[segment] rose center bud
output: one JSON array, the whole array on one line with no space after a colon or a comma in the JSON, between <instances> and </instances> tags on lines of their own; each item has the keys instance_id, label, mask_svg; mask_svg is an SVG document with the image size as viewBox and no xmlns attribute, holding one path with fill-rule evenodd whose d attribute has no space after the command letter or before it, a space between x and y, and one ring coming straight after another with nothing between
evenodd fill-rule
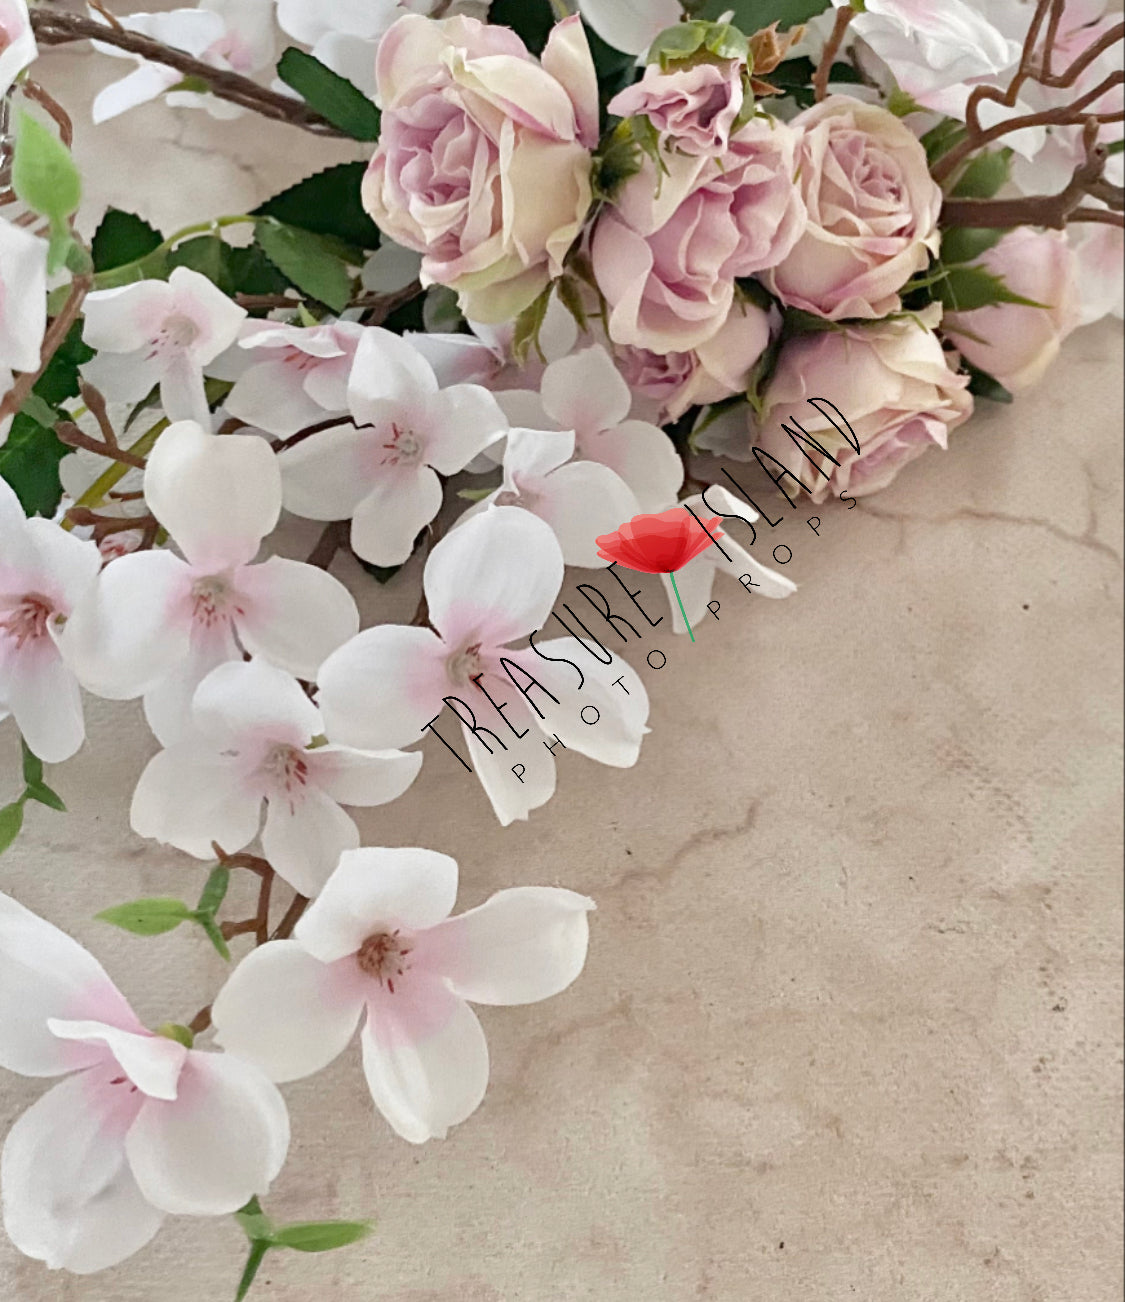
<instances>
[{"instance_id":1,"label":"rose center bud","mask_svg":"<svg viewBox=\"0 0 1125 1302\"><path fill-rule=\"evenodd\" d=\"M52 603L44 596L34 593L28 593L16 599L15 604L5 613L0 610L0 630L13 640L17 649L29 642L37 640L47 635L48 621L54 612Z\"/></svg>"},{"instance_id":2,"label":"rose center bud","mask_svg":"<svg viewBox=\"0 0 1125 1302\"><path fill-rule=\"evenodd\" d=\"M385 438L382 444L383 453L379 464L388 465L417 465L421 460L423 448L421 442L412 430L403 428L392 423L389 436Z\"/></svg>"},{"instance_id":3,"label":"rose center bud","mask_svg":"<svg viewBox=\"0 0 1125 1302\"><path fill-rule=\"evenodd\" d=\"M480 653L481 643L475 643L465 648L449 658L447 668L450 679L457 686L467 686L475 676L484 671Z\"/></svg>"},{"instance_id":4,"label":"rose center bud","mask_svg":"<svg viewBox=\"0 0 1125 1302\"><path fill-rule=\"evenodd\" d=\"M403 976L410 966L404 962L412 950L404 945L404 940L397 931L375 933L365 939L356 956L357 965L364 974L375 979L391 994L395 994L395 981Z\"/></svg>"},{"instance_id":5,"label":"rose center bud","mask_svg":"<svg viewBox=\"0 0 1125 1302\"><path fill-rule=\"evenodd\" d=\"M280 743L271 748L258 766L258 772L271 795L287 800L292 806L308 786L309 776L308 766L302 749Z\"/></svg>"},{"instance_id":6,"label":"rose center bud","mask_svg":"<svg viewBox=\"0 0 1125 1302\"><path fill-rule=\"evenodd\" d=\"M193 619L198 623L210 628L220 623L227 621L232 613L244 613L233 601L235 595L228 579L221 575L211 575L197 580L191 589Z\"/></svg>"},{"instance_id":7,"label":"rose center bud","mask_svg":"<svg viewBox=\"0 0 1125 1302\"><path fill-rule=\"evenodd\" d=\"M155 352L163 352L167 350L188 348L199 336L200 332L195 322L188 317L181 314L174 314L164 320L157 335L152 341Z\"/></svg>"}]
</instances>

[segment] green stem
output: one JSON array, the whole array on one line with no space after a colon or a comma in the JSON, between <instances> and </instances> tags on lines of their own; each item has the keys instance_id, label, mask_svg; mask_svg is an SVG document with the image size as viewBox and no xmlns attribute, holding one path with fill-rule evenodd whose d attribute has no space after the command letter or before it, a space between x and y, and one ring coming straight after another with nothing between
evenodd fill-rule
<instances>
[{"instance_id":1,"label":"green stem","mask_svg":"<svg viewBox=\"0 0 1125 1302\"><path fill-rule=\"evenodd\" d=\"M113 462L76 501L75 506L89 508L100 506L111 491L131 467L123 462ZM166 418L159 421L136 441L130 449L136 456L143 457L151 451L160 435L171 424ZM71 521L65 520L62 527L69 530L75 527Z\"/></svg>"},{"instance_id":2,"label":"green stem","mask_svg":"<svg viewBox=\"0 0 1125 1302\"><path fill-rule=\"evenodd\" d=\"M239 214L216 218L186 226L164 239L160 244L138 259L105 270L94 276L95 289L117 287L145 277L143 273L165 254L173 250L177 244L193 236L216 233L228 227L258 221L256 217L246 214Z\"/></svg>"},{"instance_id":3,"label":"green stem","mask_svg":"<svg viewBox=\"0 0 1125 1302\"><path fill-rule=\"evenodd\" d=\"M679 606L684 622L692 642L696 641L689 621L686 614L682 599L679 593L674 572L670 572L669 575Z\"/></svg>"},{"instance_id":4,"label":"green stem","mask_svg":"<svg viewBox=\"0 0 1125 1302\"><path fill-rule=\"evenodd\" d=\"M241 1302L247 1295L265 1256L271 1247L269 1242L262 1240L252 1241L246 1264L238 1286L235 1302Z\"/></svg>"}]
</instances>

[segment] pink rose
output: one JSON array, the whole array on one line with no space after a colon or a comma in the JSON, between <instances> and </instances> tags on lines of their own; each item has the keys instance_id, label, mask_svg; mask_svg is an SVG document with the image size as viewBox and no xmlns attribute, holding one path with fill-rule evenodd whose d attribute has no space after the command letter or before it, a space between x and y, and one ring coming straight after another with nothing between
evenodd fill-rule
<instances>
[{"instance_id":1,"label":"pink rose","mask_svg":"<svg viewBox=\"0 0 1125 1302\"><path fill-rule=\"evenodd\" d=\"M692 352L661 354L634 348L621 348L617 355L623 374L632 389L661 403L661 423L677 420L692 406L707 406L746 391L752 369L770 341L770 318L766 312L750 303L736 302L725 323L716 335Z\"/></svg>"},{"instance_id":2,"label":"pink rose","mask_svg":"<svg viewBox=\"0 0 1125 1302\"><path fill-rule=\"evenodd\" d=\"M883 317L901 308L898 292L914 273L925 268L939 241L937 222L943 195L930 176L924 148L899 119L884 109L835 95L800 114L791 124L801 132L797 148L798 182L809 214L806 230L786 257L763 280L785 304L832 319Z\"/></svg>"},{"instance_id":3,"label":"pink rose","mask_svg":"<svg viewBox=\"0 0 1125 1302\"><path fill-rule=\"evenodd\" d=\"M467 317L490 324L513 318L561 273L563 259L581 229L591 201L591 149L598 140L597 77L580 20L574 17L555 26L540 62L532 58L513 31L459 16L438 22L408 14L392 26L379 45L376 74L383 114L382 136L365 178L362 195L367 211L396 242L423 254L422 280L455 288Z\"/></svg>"},{"instance_id":4,"label":"pink rose","mask_svg":"<svg viewBox=\"0 0 1125 1302\"><path fill-rule=\"evenodd\" d=\"M874 325L817 333L795 338L786 344L767 392L759 430L752 431L752 442L781 461L807 488L815 504L843 491L858 497L886 488L901 468L931 446L947 447L947 433L968 419L973 407L967 377L952 371L936 333L907 318ZM858 454L827 413L833 408L811 406L809 399L826 400L842 413L860 445ZM786 433L782 425L799 426L831 456L825 456Z\"/></svg>"},{"instance_id":5,"label":"pink rose","mask_svg":"<svg viewBox=\"0 0 1125 1302\"><path fill-rule=\"evenodd\" d=\"M694 155L712 155L724 153L729 146L731 129L743 106L744 96L741 63L732 60L721 64L701 63L691 67L662 71L657 64L650 64L640 81L618 94L609 104L609 112L623 117L646 116L660 134L672 138L680 151Z\"/></svg>"},{"instance_id":6,"label":"pink rose","mask_svg":"<svg viewBox=\"0 0 1125 1302\"><path fill-rule=\"evenodd\" d=\"M975 264L1002 278L1010 290L1043 306L1037 307L1003 303L963 312L946 312L942 329L969 362L991 375L1013 392L1036 384L1059 353L1061 342L1080 322L1076 256L1063 233L1020 227L1004 235L996 245L986 251Z\"/></svg>"},{"instance_id":7,"label":"pink rose","mask_svg":"<svg viewBox=\"0 0 1125 1302\"><path fill-rule=\"evenodd\" d=\"M734 299L734 278L748 276L778 263L799 238L804 224L804 209L794 185L794 135L784 124L756 118L736 134L727 153L716 159L676 153L666 155L667 174L659 176L650 158L623 186L615 205L606 207L593 230L591 254L595 278L610 307L608 331L614 343L663 353L694 351L716 335L728 319Z\"/></svg>"}]
</instances>

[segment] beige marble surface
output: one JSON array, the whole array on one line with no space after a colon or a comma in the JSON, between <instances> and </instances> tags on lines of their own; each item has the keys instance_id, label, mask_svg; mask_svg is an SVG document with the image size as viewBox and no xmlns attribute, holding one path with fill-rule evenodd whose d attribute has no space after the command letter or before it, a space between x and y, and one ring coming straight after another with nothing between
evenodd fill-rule
<instances>
[{"instance_id":1,"label":"beige marble surface","mask_svg":"<svg viewBox=\"0 0 1125 1302\"><path fill-rule=\"evenodd\" d=\"M379 1230L366 1244L320 1258L275 1254L251 1297L383 1302L1110 1302L1120 1299L1121 793L1121 326L1108 322L1075 335L1046 383L1010 410L990 409L871 502L826 512L819 540L798 518L779 529L802 590L788 603L750 601L733 583L718 591L722 615L697 641L651 637L669 656L658 674L632 653L652 693L652 731L636 769L620 773L565 756L557 798L526 825L500 830L472 781L435 745L413 791L361 824L369 843L426 844L460 858L465 906L506 884L559 882L597 897L589 966L573 990L546 1005L484 1011L494 1075L484 1107L445 1142L415 1149L395 1139L369 1106L356 1053L286 1091L295 1124L290 1160L267 1204L282 1219L375 1215ZM0 885L92 946L149 1021L188 1017L216 989L224 966L193 934L135 940L90 920L109 901L198 889L201 868L128 833L128 796L153 746L133 705L94 708L89 747L52 777L73 812L29 811L27 833L0 863ZM335 154L323 143L259 122L225 125L151 106L97 131L78 120L93 210L110 201L165 224L241 209ZM26 1302L195 1302L232 1297L244 1247L234 1223L177 1219L123 1268L87 1279L51 1275L0 1240L0 1297ZM41 76L77 109L120 64L52 53ZM342 564L373 620L408 616L416 574L382 592ZM0 1079L0 1131L41 1092L39 1083ZM15 785L15 741L0 728L0 802Z\"/></svg>"}]
</instances>

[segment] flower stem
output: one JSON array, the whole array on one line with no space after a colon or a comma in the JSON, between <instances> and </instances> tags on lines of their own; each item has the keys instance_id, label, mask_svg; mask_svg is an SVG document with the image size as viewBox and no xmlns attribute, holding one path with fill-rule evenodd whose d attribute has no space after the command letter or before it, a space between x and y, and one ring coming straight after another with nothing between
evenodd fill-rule
<instances>
[{"instance_id":1,"label":"flower stem","mask_svg":"<svg viewBox=\"0 0 1125 1302\"><path fill-rule=\"evenodd\" d=\"M677 586L674 572L670 572L669 575L679 606L684 622L692 642L696 641L681 598Z\"/></svg>"}]
</instances>

